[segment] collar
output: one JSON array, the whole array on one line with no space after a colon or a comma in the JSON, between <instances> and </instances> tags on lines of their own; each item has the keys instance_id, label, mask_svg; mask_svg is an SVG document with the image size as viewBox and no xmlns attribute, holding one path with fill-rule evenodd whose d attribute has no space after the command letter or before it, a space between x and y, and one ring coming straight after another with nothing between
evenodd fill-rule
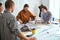
<instances>
[{"instance_id":1,"label":"collar","mask_svg":"<svg viewBox=\"0 0 60 40\"><path fill-rule=\"evenodd\" d=\"M6 13L12 13L7 10L3 11Z\"/></svg>"}]
</instances>

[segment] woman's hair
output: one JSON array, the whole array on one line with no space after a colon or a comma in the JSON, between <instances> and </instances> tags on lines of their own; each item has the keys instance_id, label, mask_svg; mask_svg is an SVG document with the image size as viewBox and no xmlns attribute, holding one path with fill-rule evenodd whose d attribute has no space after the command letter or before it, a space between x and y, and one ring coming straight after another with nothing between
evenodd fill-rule
<instances>
[{"instance_id":1,"label":"woman's hair","mask_svg":"<svg viewBox=\"0 0 60 40\"><path fill-rule=\"evenodd\" d=\"M27 4L25 4L24 7L29 7L29 5Z\"/></svg>"},{"instance_id":2,"label":"woman's hair","mask_svg":"<svg viewBox=\"0 0 60 40\"><path fill-rule=\"evenodd\" d=\"M39 6L40 11L42 8L43 8L47 10L47 7L42 4Z\"/></svg>"},{"instance_id":3,"label":"woman's hair","mask_svg":"<svg viewBox=\"0 0 60 40\"><path fill-rule=\"evenodd\" d=\"M2 3L0 3L0 6L2 6Z\"/></svg>"},{"instance_id":4,"label":"woman's hair","mask_svg":"<svg viewBox=\"0 0 60 40\"><path fill-rule=\"evenodd\" d=\"M47 7L45 6L41 7L47 10Z\"/></svg>"},{"instance_id":5,"label":"woman's hair","mask_svg":"<svg viewBox=\"0 0 60 40\"><path fill-rule=\"evenodd\" d=\"M40 10L44 5L42 3L39 7Z\"/></svg>"}]
</instances>

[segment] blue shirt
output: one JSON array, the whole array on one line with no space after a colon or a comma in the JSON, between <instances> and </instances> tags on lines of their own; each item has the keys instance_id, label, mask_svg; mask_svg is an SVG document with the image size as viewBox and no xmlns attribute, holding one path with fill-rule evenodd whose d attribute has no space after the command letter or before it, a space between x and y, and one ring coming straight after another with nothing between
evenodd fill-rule
<instances>
[{"instance_id":1,"label":"blue shirt","mask_svg":"<svg viewBox=\"0 0 60 40\"><path fill-rule=\"evenodd\" d=\"M42 18L44 22L48 22L49 21L51 17L51 13L48 11L45 13L41 12L41 18Z\"/></svg>"}]
</instances>

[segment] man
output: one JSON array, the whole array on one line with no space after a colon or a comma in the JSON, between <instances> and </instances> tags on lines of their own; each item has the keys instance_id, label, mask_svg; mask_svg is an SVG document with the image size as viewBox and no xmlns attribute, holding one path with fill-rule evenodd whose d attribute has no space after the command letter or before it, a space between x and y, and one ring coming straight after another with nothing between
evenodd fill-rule
<instances>
[{"instance_id":1,"label":"man","mask_svg":"<svg viewBox=\"0 0 60 40\"><path fill-rule=\"evenodd\" d=\"M23 10L20 11L17 16L17 20L22 24L23 22L24 24L29 22L29 21L31 17L34 21L35 20L35 16L27 9L29 8L28 4L25 4Z\"/></svg>"},{"instance_id":2,"label":"man","mask_svg":"<svg viewBox=\"0 0 60 40\"><path fill-rule=\"evenodd\" d=\"M3 17L3 28L4 30L2 30L3 31L3 34L2 35L3 35L2 39L3 38L3 40L19 40L17 39L17 35L20 38L24 40L35 40L35 38L32 38L32 37L29 38L23 35L23 33L20 30L18 30L18 28L17 29L18 26L15 17L11 14L14 11L14 2L12 0L11 1L7 1L5 2L5 10L4 13L2 14L2 17ZM4 34L4 35L3 34Z\"/></svg>"},{"instance_id":3,"label":"man","mask_svg":"<svg viewBox=\"0 0 60 40\"><path fill-rule=\"evenodd\" d=\"M2 8L3 10L2 6L2 3L0 3L0 17L2 13Z\"/></svg>"},{"instance_id":4,"label":"man","mask_svg":"<svg viewBox=\"0 0 60 40\"><path fill-rule=\"evenodd\" d=\"M2 26L1 28L2 25L1 20L2 22L1 18L2 20L2 3L0 3L0 40L1 40L1 34Z\"/></svg>"},{"instance_id":5,"label":"man","mask_svg":"<svg viewBox=\"0 0 60 40\"><path fill-rule=\"evenodd\" d=\"M49 21L51 17L51 13L49 12L45 6L44 7L43 5L41 14L42 22L42 23L49 24Z\"/></svg>"}]
</instances>

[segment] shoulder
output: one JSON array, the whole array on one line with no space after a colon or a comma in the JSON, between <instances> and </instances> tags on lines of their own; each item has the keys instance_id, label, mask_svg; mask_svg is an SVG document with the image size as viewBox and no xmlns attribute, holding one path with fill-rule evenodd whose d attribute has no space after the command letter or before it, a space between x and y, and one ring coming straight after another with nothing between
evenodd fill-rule
<instances>
[{"instance_id":1,"label":"shoulder","mask_svg":"<svg viewBox=\"0 0 60 40\"><path fill-rule=\"evenodd\" d=\"M8 20L16 18L15 17L13 14L9 13L4 13L2 14L3 18L6 18Z\"/></svg>"},{"instance_id":2,"label":"shoulder","mask_svg":"<svg viewBox=\"0 0 60 40\"><path fill-rule=\"evenodd\" d=\"M18 14L20 14L24 12L24 10L21 10L21 12L20 10Z\"/></svg>"},{"instance_id":3,"label":"shoulder","mask_svg":"<svg viewBox=\"0 0 60 40\"><path fill-rule=\"evenodd\" d=\"M51 12L49 11L46 12L51 14Z\"/></svg>"},{"instance_id":4,"label":"shoulder","mask_svg":"<svg viewBox=\"0 0 60 40\"><path fill-rule=\"evenodd\" d=\"M11 13L9 18L12 20L15 20L15 16L12 14Z\"/></svg>"},{"instance_id":5,"label":"shoulder","mask_svg":"<svg viewBox=\"0 0 60 40\"><path fill-rule=\"evenodd\" d=\"M53 16L52 15L50 11L47 12L49 17Z\"/></svg>"},{"instance_id":6,"label":"shoulder","mask_svg":"<svg viewBox=\"0 0 60 40\"><path fill-rule=\"evenodd\" d=\"M30 10L26 10L29 12L30 12Z\"/></svg>"},{"instance_id":7,"label":"shoulder","mask_svg":"<svg viewBox=\"0 0 60 40\"><path fill-rule=\"evenodd\" d=\"M33 15L33 13L29 10L27 10L28 14Z\"/></svg>"},{"instance_id":8,"label":"shoulder","mask_svg":"<svg viewBox=\"0 0 60 40\"><path fill-rule=\"evenodd\" d=\"M23 12L25 10L21 10L18 12Z\"/></svg>"},{"instance_id":9,"label":"shoulder","mask_svg":"<svg viewBox=\"0 0 60 40\"><path fill-rule=\"evenodd\" d=\"M49 11L46 12L50 15L51 15L51 12Z\"/></svg>"}]
</instances>

